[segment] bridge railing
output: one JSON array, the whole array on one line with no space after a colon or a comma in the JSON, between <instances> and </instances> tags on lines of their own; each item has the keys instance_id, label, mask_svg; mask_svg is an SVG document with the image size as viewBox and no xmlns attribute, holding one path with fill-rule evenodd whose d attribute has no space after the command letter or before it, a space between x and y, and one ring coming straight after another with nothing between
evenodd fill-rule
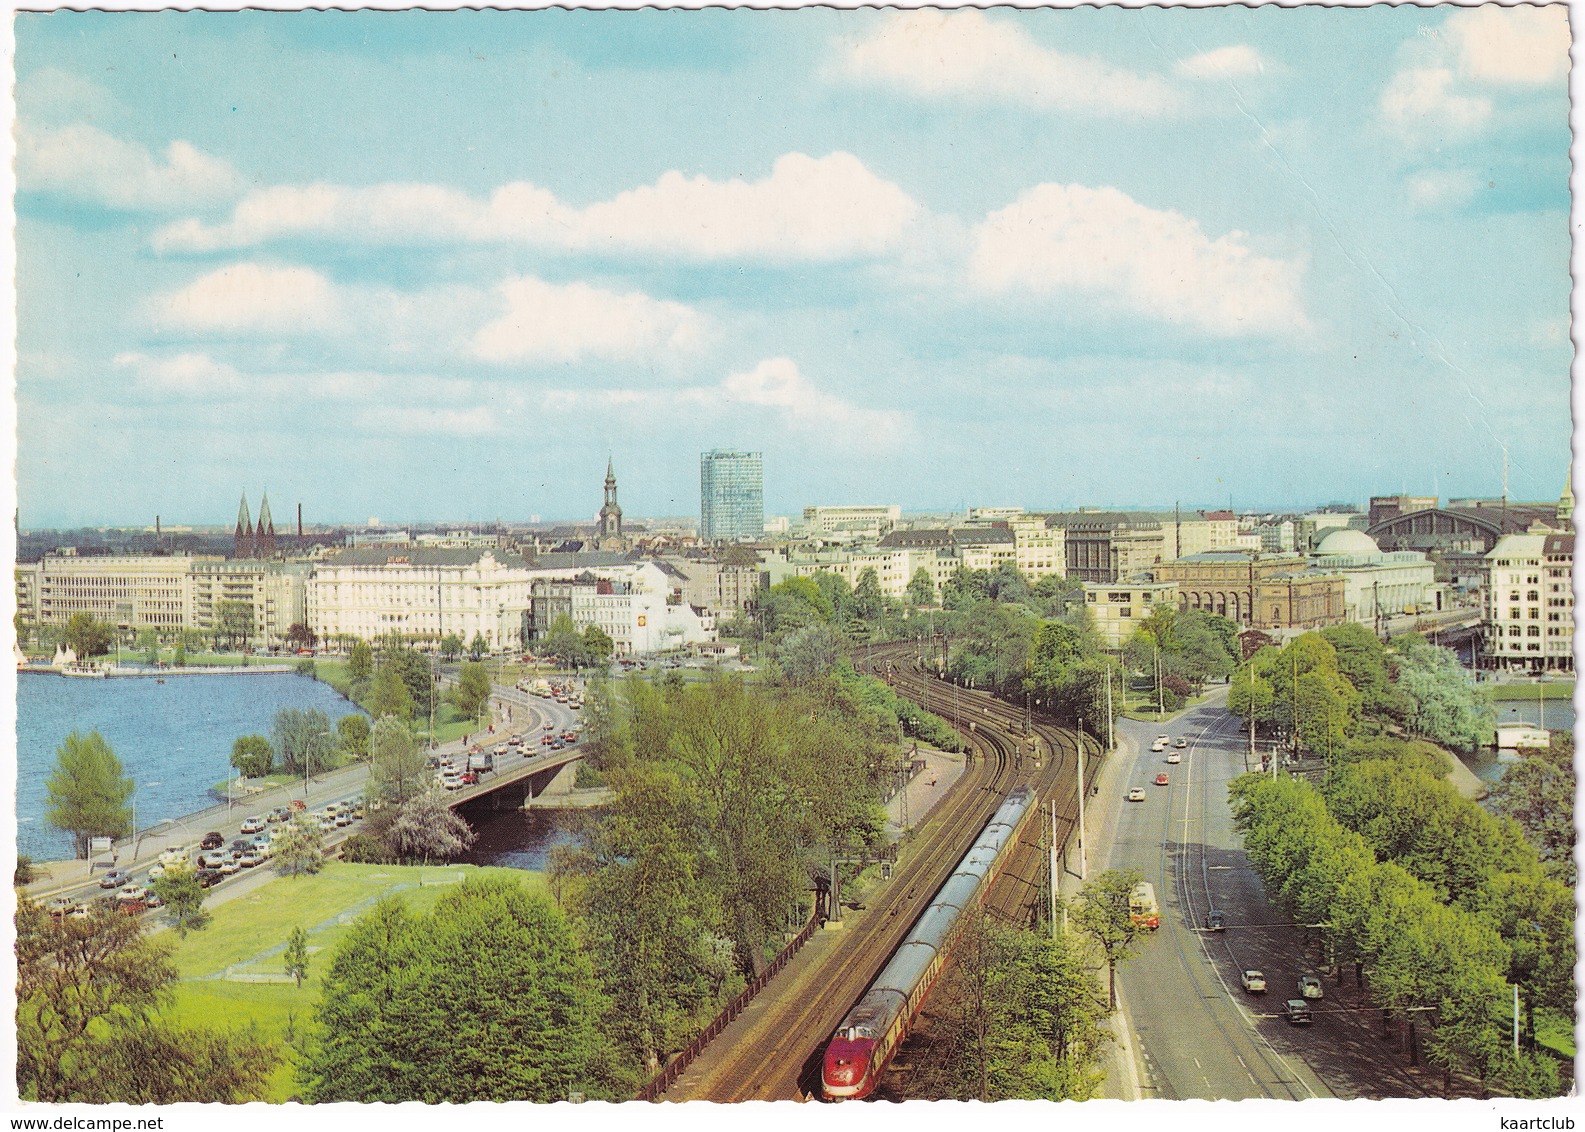
<instances>
[{"instance_id":1,"label":"bridge railing","mask_svg":"<svg viewBox=\"0 0 1585 1132\"><path fill-rule=\"evenodd\" d=\"M824 900L817 900L813 913L803 929L791 940L765 969L745 986L685 1048L673 1057L660 1073L641 1090L635 1099L643 1101L654 1101L672 1085L699 1055L742 1011L813 935L823 921Z\"/></svg>"}]
</instances>

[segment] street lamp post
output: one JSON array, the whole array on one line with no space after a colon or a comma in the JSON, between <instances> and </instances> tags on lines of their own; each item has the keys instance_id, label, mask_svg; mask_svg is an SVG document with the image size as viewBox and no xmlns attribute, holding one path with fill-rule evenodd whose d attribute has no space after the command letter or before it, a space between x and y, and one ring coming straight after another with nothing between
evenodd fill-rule
<instances>
[{"instance_id":1,"label":"street lamp post","mask_svg":"<svg viewBox=\"0 0 1585 1132\"><path fill-rule=\"evenodd\" d=\"M139 790L145 787L152 788L163 784L158 781L146 783L135 786L132 795L132 822L133 826L132 835L132 861L136 862L140 841L140 836L137 819L137 797Z\"/></svg>"}]
</instances>

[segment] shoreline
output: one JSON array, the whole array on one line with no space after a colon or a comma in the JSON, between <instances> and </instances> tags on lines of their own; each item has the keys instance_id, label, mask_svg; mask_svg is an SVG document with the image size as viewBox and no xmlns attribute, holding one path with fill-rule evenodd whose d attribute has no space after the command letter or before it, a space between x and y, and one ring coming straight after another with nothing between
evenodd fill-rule
<instances>
[{"instance_id":1,"label":"shoreline","mask_svg":"<svg viewBox=\"0 0 1585 1132\"><path fill-rule=\"evenodd\" d=\"M285 665L251 665L247 666L195 666L165 669L136 669L112 667L92 675L72 674L71 679L150 678L163 679L176 676L227 675L290 675L296 672L295 666ZM56 675L65 676L60 665L17 665L17 674Z\"/></svg>"}]
</instances>

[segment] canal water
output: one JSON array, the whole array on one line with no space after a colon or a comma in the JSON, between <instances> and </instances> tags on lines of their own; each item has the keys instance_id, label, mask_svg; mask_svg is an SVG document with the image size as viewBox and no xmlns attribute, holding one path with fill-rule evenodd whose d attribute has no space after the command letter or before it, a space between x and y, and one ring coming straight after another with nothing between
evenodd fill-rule
<instances>
[{"instance_id":1,"label":"canal water","mask_svg":"<svg viewBox=\"0 0 1585 1132\"><path fill-rule=\"evenodd\" d=\"M1571 699L1562 692L1549 690L1545 700L1529 699L1518 701L1505 700L1495 702L1497 725L1520 722L1535 724L1550 730L1573 730L1575 723L1575 712ZM1489 786L1495 785L1502 777L1510 763L1498 758L1496 751L1488 747L1476 750L1458 752L1458 757L1474 774Z\"/></svg>"},{"instance_id":2,"label":"canal water","mask_svg":"<svg viewBox=\"0 0 1585 1132\"><path fill-rule=\"evenodd\" d=\"M545 809L470 812L466 815L477 836L477 840L467 853L456 859L462 863L497 866L548 872L552 851L559 846L572 845L575 839L570 827L577 821L577 812Z\"/></svg>"},{"instance_id":3,"label":"canal water","mask_svg":"<svg viewBox=\"0 0 1585 1132\"><path fill-rule=\"evenodd\" d=\"M71 731L99 730L136 785L137 824L146 829L162 818L177 818L213 804L210 787L235 774L229 763L232 744L240 734L269 734L275 712L281 707L319 708L334 722L358 708L325 683L297 674L169 677L163 685L150 678L73 679L54 674L20 673L17 678L17 790L18 852L41 861L72 856L71 837L45 822L45 781L54 767L57 747Z\"/></svg>"}]
</instances>

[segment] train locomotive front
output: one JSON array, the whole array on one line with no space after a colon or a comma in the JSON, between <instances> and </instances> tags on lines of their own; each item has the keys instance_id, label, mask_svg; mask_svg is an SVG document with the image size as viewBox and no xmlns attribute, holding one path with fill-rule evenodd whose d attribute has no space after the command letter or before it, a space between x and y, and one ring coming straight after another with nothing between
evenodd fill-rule
<instances>
[{"instance_id":1,"label":"train locomotive front","mask_svg":"<svg viewBox=\"0 0 1585 1132\"><path fill-rule=\"evenodd\" d=\"M964 912L978 902L1005 862L1005 855L1033 807L1033 792L1023 786L1011 793L911 929L874 982L844 1018L826 1048L822 1069L822 1090L827 1099L861 1099L871 1094L944 966L954 934Z\"/></svg>"}]
</instances>

